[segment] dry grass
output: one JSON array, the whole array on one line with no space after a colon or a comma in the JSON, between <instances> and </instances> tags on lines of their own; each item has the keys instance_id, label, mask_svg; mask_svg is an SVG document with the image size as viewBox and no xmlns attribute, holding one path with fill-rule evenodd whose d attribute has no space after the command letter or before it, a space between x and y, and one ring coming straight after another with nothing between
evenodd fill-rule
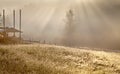
<instances>
[{"instance_id":1,"label":"dry grass","mask_svg":"<svg viewBox=\"0 0 120 74\"><path fill-rule=\"evenodd\" d=\"M42 45L35 44L31 45L9 45L5 46L5 45L0 46L0 74L120 74L120 53L111 53L99 51L95 51L89 50L78 49L66 47L50 45Z\"/></svg>"}]
</instances>

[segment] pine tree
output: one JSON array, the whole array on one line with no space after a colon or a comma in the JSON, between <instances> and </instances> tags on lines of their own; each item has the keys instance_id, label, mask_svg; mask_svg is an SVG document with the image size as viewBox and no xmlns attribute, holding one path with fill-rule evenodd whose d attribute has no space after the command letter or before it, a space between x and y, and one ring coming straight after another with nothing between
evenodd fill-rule
<instances>
[{"instance_id":1,"label":"pine tree","mask_svg":"<svg viewBox=\"0 0 120 74\"><path fill-rule=\"evenodd\" d=\"M66 16L66 25L65 23L66 26L65 31L65 35L64 44L69 46L73 46L75 44L73 43L75 38L74 39L75 35L74 37L75 31L75 22L74 17L75 19L74 15L73 10L70 9L67 13Z\"/></svg>"},{"instance_id":2,"label":"pine tree","mask_svg":"<svg viewBox=\"0 0 120 74\"><path fill-rule=\"evenodd\" d=\"M66 17L67 21L66 22L66 28L68 32L72 33L74 29L74 14L72 10L71 9L67 12Z\"/></svg>"}]
</instances>

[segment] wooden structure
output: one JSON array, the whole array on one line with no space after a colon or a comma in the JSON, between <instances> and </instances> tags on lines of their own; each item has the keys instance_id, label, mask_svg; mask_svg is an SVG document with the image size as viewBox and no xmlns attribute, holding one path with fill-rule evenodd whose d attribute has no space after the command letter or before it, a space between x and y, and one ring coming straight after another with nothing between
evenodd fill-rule
<instances>
[{"instance_id":1,"label":"wooden structure","mask_svg":"<svg viewBox=\"0 0 120 74\"><path fill-rule=\"evenodd\" d=\"M12 36L9 36L9 34L13 34L12 38L13 37L14 38L17 36L14 34L19 33L19 37L21 40L21 32L22 34L21 27L21 9L19 12L19 30L15 28L15 20L16 22L15 17L15 10L13 10L13 27L7 27L6 25L5 16L6 18L5 14L5 10L3 10L3 13L0 17L2 18L2 22L0 24L1 24L0 29L0 39L3 38L8 38Z\"/></svg>"}]
</instances>

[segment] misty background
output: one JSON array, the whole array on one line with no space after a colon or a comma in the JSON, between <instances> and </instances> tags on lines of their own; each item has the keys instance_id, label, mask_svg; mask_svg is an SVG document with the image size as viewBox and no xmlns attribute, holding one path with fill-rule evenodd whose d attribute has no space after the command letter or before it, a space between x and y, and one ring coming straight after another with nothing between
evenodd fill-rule
<instances>
[{"instance_id":1,"label":"misty background","mask_svg":"<svg viewBox=\"0 0 120 74\"><path fill-rule=\"evenodd\" d=\"M12 27L12 13L13 9L16 9L16 19L20 18L18 16L18 10L21 9L22 9L22 29L23 33L22 36L24 39L41 40L47 40L45 41L56 43L65 45L69 45L71 44L75 46L88 46L110 48L115 48L119 49L120 47L120 22L120 1L118 0L0 0L0 11L2 14L2 9L6 9L6 25L8 25ZM68 19L66 15L68 14L70 9L71 10L73 14L74 25L73 23L72 28L68 28L68 25L70 24L67 23ZM17 25L19 21L17 20L16 21L16 25Z\"/></svg>"}]
</instances>

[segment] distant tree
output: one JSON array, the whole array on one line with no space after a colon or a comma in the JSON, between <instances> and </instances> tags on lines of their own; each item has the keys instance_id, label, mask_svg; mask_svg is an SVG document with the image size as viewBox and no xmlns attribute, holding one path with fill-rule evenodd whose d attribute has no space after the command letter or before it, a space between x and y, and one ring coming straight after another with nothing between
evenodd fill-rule
<instances>
[{"instance_id":1,"label":"distant tree","mask_svg":"<svg viewBox=\"0 0 120 74\"><path fill-rule=\"evenodd\" d=\"M73 10L70 9L67 13L66 16L66 21L67 19L66 24L66 28L67 28L69 32L73 30L74 24L74 15Z\"/></svg>"},{"instance_id":2,"label":"distant tree","mask_svg":"<svg viewBox=\"0 0 120 74\"><path fill-rule=\"evenodd\" d=\"M70 9L66 14L66 22L65 27L66 25L65 29L65 33L64 44L67 45L71 46L75 43L73 43L75 39L74 37L76 36L74 36L76 27L75 24L75 18L73 10Z\"/></svg>"}]
</instances>

